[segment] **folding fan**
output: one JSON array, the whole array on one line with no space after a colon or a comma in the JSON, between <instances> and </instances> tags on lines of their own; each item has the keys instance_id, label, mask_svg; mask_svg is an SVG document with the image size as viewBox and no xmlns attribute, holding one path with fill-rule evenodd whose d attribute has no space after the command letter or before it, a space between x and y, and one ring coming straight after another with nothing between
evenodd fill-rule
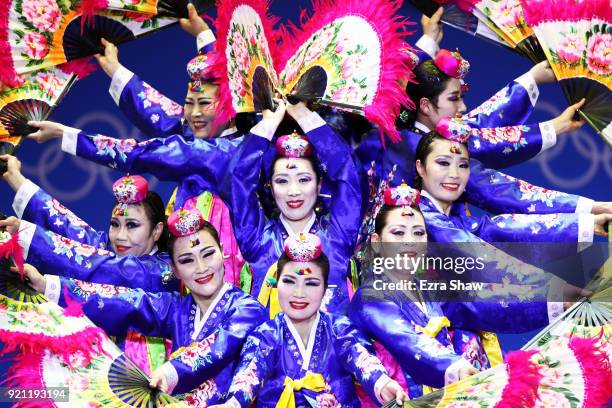
<instances>
[{"instance_id":1,"label":"folding fan","mask_svg":"<svg viewBox=\"0 0 612 408\"><path fill-rule=\"evenodd\" d=\"M0 67L0 81L11 84L17 79L15 75L46 68L100 52L102 48L99 39L103 37L117 45L162 28L177 21L175 19L152 17L142 21L131 18L129 13L114 12L106 10L90 18L83 17L80 8L74 4L62 2L57 3L53 0L8 0L7 9L0 10L0 59L4 62ZM43 3L49 8L42 14L29 14L25 12L25 2Z\"/></svg>"},{"instance_id":2,"label":"folding fan","mask_svg":"<svg viewBox=\"0 0 612 408\"><path fill-rule=\"evenodd\" d=\"M445 4L441 21L446 24L454 28L468 33L484 40L512 51L516 51L516 49L509 45L504 39L502 34L495 31L486 24L475 16L462 10L456 4ZM409 0L421 13L431 17L441 5L433 0Z\"/></svg>"},{"instance_id":3,"label":"folding fan","mask_svg":"<svg viewBox=\"0 0 612 408\"><path fill-rule=\"evenodd\" d=\"M526 22L520 0L434 0L441 4L452 4L456 6L464 12L475 17L484 24L499 37L505 41L509 46L528 58L535 63L545 60L545 56L532 29ZM466 19L465 25L470 19Z\"/></svg>"},{"instance_id":4,"label":"folding fan","mask_svg":"<svg viewBox=\"0 0 612 408\"><path fill-rule=\"evenodd\" d=\"M182 18L188 18L187 5L189 3L193 4L198 14L202 14L206 10L214 5L214 0L157 0L157 16L177 19Z\"/></svg>"},{"instance_id":5,"label":"folding fan","mask_svg":"<svg viewBox=\"0 0 612 408\"><path fill-rule=\"evenodd\" d=\"M54 387L68 388L69 404L58 402L36 402L36 407L56 407L69 406L73 408L85 408L96 407L119 408L129 407L146 408L169 407L181 408L186 406L176 399L160 391L149 388L149 378L110 341L105 335L100 344L100 351L87 357L78 351L64 358L48 350L24 353L17 356L7 375L9 386L15 388L27 388L48 389ZM28 407L25 403L20 407Z\"/></svg>"},{"instance_id":6,"label":"folding fan","mask_svg":"<svg viewBox=\"0 0 612 408\"><path fill-rule=\"evenodd\" d=\"M153 16L169 18L176 20L180 18L188 18L187 4L192 3L195 7L198 13L201 14L215 3L213 0L195 0L191 1L183 0L85 0L80 3L80 9L84 15L91 16L99 13L104 10L127 12L131 18L141 21L149 19Z\"/></svg>"},{"instance_id":7,"label":"folding fan","mask_svg":"<svg viewBox=\"0 0 612 408\"><path fill-rule=\"evenodd\" d=\"M569 102L573 104L586 97L586 103L578 112L604 139L612 148L612 60L612 18L609 0L590 0L586 1L566 0L521 0L527 21L533 28L543 48L547 58Z\"/></svg>"},{"instance_id":8,"label":"folding fan","mask_svg":"<svg viewBox=\"0 0 612 408\"><path fill-rule=\"evenodd\" d=\"M223 115L217 117L217 123L225 122L237 113L273 108L272 96L275 89L290 100L314 101L364 115L395 140L398 136L394 125L401 106L408 106L410 102L398 80L410 76L410 56L401 50L406 47L404 40L406 22L395 15L400 3L379 0L368 2L353 0L313 0L314 13L308 18L304 18L300 28L294 26L283 30L283 43L278 42L278 33L272 28L274 20L267 15L267 2L262 0L228 0L220 2L216 21L218 53L212 58L212 69L221 80L220 89Z\"/></svg>"}]
</instances>

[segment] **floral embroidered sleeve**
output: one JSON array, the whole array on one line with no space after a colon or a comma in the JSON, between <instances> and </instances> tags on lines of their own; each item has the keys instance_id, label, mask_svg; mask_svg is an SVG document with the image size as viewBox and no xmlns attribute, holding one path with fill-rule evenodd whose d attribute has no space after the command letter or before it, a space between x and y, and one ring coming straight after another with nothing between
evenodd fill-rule
<instances>
[{"instance_id":1,"label":"floral embroidered sleeve","mask_svg":"<svg viewBox=\"0 0 612 408\"><path fill-rule=\"evenodd\" d=\"M76 129L67 129L64 133L62 140L62 149L66 152L109 167L133 174L149 173L164 181L179 181L193 174L199 175L213 187L219 185L228 171L230 161L241 141L241 137L230 139L226 138L185 140L181 135L176 135L139 142L133 139L116 139L101 135L91 135Z\"/></svg>"},{"instance_id":2,"label":"floral embroidered sleeve","mask_svg":"<svg viewBox=\"0 0 612 408\"><path fill-rule=\"evenodd\" d=\"M524 124L526 120L532 112L539 95L539 91L534 79L530 73L525 73L507 85L482 104L468 113L467 116L470 125L481 128L489 127L490 128Z\"/></svg>"},{"instance_id":3,"label":"floral embroidered sleeve","mask_svg":"<svg viewBox=\"0 0 612 408\"><path fill-rule=\"evenodd\" d=\"M84 221L41 188L27 179L26 181L17 192L13 204L13 208L18 217L51 231L81 243L104 249L106 245L107 238L106 233L97 231L91 227Z\"/></svg>"},{"instance_id":4,"label":"floral embroidered sleeve","mask_svg":"<svg viewBox=\"0 0 612 408\"><path fill-rule=\"evenodd\" d=\"M180 296L176 293L163 292L159 293L150 293L137 289L122 288L109 285L97 285L73 279L59 278L60 290L56 298L60 306L67 307L66 293L72 301L76 300L82 303L84 313L98 326L104 329L111 336L124 336L129 329L135 329L143 335L167 338L172 338L174 325L173 320L177 305L181 302ZM50 294L53 289L48 289L45 293Z\"/></svg>"},{"instance_id":5,"label":"floral embroidered sleeve","mask_svg":"<svg viewBox=\"0 0 612 408\"><path fill-rule=\"evenodd\" d=\"M178 290L178 281L173 278L168 255L163 253L138 257L132 256L118 257L112 252L74 241L25 221L22 221L19 238L23 248L26 261L39 269L41 273L46 274L60 275L64 277L99 283L138 288L150 291L169 291Z\"/></svg>"},{"instance_id":6,"label":"floral embroidered sleeve","mask_svg":"<svg viewBox=\"0 0 612 408\"><path fill-rule=\"evenodd\" d=\"M255 400L263 384L270 376L273 368L277 363L277 356L280 346L278 343L279 339L275 329L278 319L267 322L261 325L257 328L248 336L240 355L240 360L237 367L234 372L232 383L229 388L227 399L239 403L241 407L246 408Z\"/></svg>"},{"instance_id":7,"label":"floral embroidered sleeve","mask_svg":"<svg viewBox=\"0 0 612 408\"><path fill-rule=\"evenodd\" d=\"M220 326L215 331L202 341L192 344L187 347L177 350L166 364L170 364L176 373L178 381L172 393L184 393L196 388L206 380L212 378L234 360L238 359L243 345L247 337L254 329L265 321L265 309L254 299L246 299L237 306L233 314L226 318Z\"/></svg>"},{"instance_id":8,"label":"floral embroidered sleeve","mask_svg":"<svg viewBox=\"0 0 612 408\"><path fill-rule=\"evenodd\" d=\"M378 357L377 358L370 343L359 329L350 321L348 317L338 315L333 318L334 347L341 363L345 366L348 371L352 373L374 401L379 400L379 393L380 389L389 379L387 372Z\"/></svg>"},{"instance_id":9,"label":"floral embroidered sleeve","mask_svg":"<svg viewBox=\"0 0 612 408\"><path fill-rule=\"evenodd\" d=\"M174 134L182 134L183 127L182 123L183 111L181 106L159 92L139 77L124 68L120 68L113 77L109 91L122 112L139 130L150 137L164 137Z\"/></svg>"},{"instance_id":10,"label":"floral embroidered sleeve","mask_svg":"<svg viewBox=\"0 0 612 408\"><path fill-rule=\"evenodd\" d=\"M553 125L548 122L537 124L521 125L501 127L473 129L472 137L468 140L470 156L476 158L486 166L497 169L507 167L524 162L534 157L543 150L555 144L556 136Z\"/></svg>"},{"instance_id":11,"label":"floral embroidered sleeve","mask_svg":"<svg viewBox=\"0 0 612 408\"><path fill-rule=\"evenodd\" d=\"M444 387L445 380L444 375L449 366L461 359L460 355L456 354L451 346L445 346L436 339L422 332L418 332L414 322L406 321L397 304L379 298L367 303L363 297L363 293L359 291L351 303L349 316L359 328L377 341L381 342L392 355L406 373L409 373L416 383L437 387Z\"/></svg>"},{"instance_id":12,"label":"floral embroidered sleeve","mask_svg":"<svg viewBox=\"0 0 612 408\"><path fill-rule=\"evenodd\" d=\"M586 198L536 186L524 181L486 167L476 159L471 159L470 164L470 176L466 190L466 197L470 203L478 204L481 208L495 214L513 213L538 214L563 213L591 213L592 201Z\"/></svg>"}]
</instances>

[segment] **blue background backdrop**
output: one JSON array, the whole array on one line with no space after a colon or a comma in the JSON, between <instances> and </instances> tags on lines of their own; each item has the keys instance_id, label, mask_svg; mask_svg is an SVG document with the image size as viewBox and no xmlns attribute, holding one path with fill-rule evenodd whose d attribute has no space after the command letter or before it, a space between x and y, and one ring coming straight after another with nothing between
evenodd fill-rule
<instances>
[{"instance_id":1,"label":"blue background backdrop","mask_svg":"<svg viewBox=\"0 0 612 408\"><path fill-rule=\"evenodd\" d=\"M97 229L108 229L109 210L113 201L110 186L121 174L62 153L58 141L39 145L31 141L25 141L18 155L23 164L23 173L56 197ZM507 172L541 186L579 194L599 200L611 200L612 152L590 128L585 127L571 134L560 136L558 145L528 163L511 168ZM185 95L187 78L185 65L196 53L195 40L176 25L120 47L120 60L124 66L135 72L163 93L181 104ZM463 56L471 62L471 70L467 79L471 86L465 100L468 108L475 107L511 80L529 69L531 65L528 60L496 46L449 27L445 26L442 47L452 49L459 48ZM100 69L84 80L77 82L50 119L71 126L116 137L142 137L137 129L122 117L108 93L110 79ZM541 95L535 112L529 122L549 120L568 106L557 84L541 86ZM271 13L297 23L300 7L308 7L309 1L302 0L282 1L278 0L271 5ZM14 194L4 183L0 183L0 211L12 215L11 203ZM404 5L401 13L410 17L415 32L413 42L420 36L419 14L412 6ZM504 348L519 348L532 334L514 336L504 336L502 340ZM167 199L173 186L150 178L153 188ZM0 363L0 372L5 372L7 363Z\"/></svg>"}]
</instances>

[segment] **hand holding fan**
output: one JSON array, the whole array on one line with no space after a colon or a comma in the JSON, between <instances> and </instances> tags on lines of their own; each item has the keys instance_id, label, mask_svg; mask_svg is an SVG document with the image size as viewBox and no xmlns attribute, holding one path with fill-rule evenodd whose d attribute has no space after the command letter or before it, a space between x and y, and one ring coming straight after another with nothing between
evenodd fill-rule
<instances>
[{"instance_id":1,"label":"hand holding fan","mask_svg":"<svg viewBox=\"0 0 612 408\"><path fill-rule=\"evenodd\" d=\"M546 59L531 27L527 24L521 4L520 0L435 0L442 4L452 3L461 9L461 10L474 16L481 21L506 42L512 48L529 58L532 62L537 63Z\"/></svg>"},{"instance_id":2,"label":"hand holding fan","mask_svg":"<svg viewBox=\"0 0 612 408\"><path fill-rule=\"evenodd\" d=\"M17 79L17 75L54 66L86 56L90 56L101 51L100 38L104 38L116 44L120 44L169 25L176 22L176 19L148 17L144 20L131 18L129 13L114 12L106 10L95 16L84 16L77 2L50 0L8 0L5 8L0 9L0 59L4 62L0 67L0 81L12 85Z\"/></svg>"},{"instance_id":3,"label":"hand holding fan","mask_svg":"<svg viewBox=\"0 0 612 408\"><path fill-rule=\"evenodd\" d=\"M528 24L532 27L561 86L569 103L573 104L586 97L586 102L579 112L582 116L612 148L612 14L609 0L590 0L586 1L566 0L521 0Z\"/></svg>"},{"instance_id":4,"label":"hand holding fan","mask_svg":"<svg viewBox=\"0 0 612 408\"><path fill-rule=\"evenodd\" d=\"M394 124L401 106L411 103L398 81L410 75L410 56L401 50L407 45L403 42L405 22L396 16L400 3L379 0L367 3L355 0L317 0L313 2L314 13L308 19L304 18L300 28L294 27L283 31L283 43L278 42L278 33L273 30L274 20L267 15L266 2L261 0L230 0L219 3L218 18L215 22L218 36L218 52L212 59L212 71L217 78L221 78L220 99L223 114L217 117L217 123L226 122L239 112L250 112L271 107L273 91L277 90L284 96L291 95L292 100L313 101L362 114L377 125L394 139L398 137Z\"/></svg>"}]
</instances>

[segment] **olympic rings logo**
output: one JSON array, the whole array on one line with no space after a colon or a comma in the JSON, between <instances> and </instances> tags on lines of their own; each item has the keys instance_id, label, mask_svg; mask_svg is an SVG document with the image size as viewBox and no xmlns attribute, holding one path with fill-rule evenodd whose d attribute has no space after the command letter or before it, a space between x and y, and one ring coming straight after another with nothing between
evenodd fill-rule
<instances>
[{"instance_id":1,"label":"olympic rings logo","mask_svg":"<svg viewBox=\"0 0 612 408\"><path fill-rule=\"evenodd\" d=\"M598 171L601 165L608 179L612 181L612 150L605 145L603 149L599 148L600 143L596 143L596 139L601 138L591 129L586 125L580 129L569 134L565 134L558 137L557 144L553 147L541 153L533 159L534 163L538 164L544 176L549 181L562 189L576 189L587 185L592 182L598 175ZM576 177L568 178L563 177L551 167L551 161L561 155L569 143L571 147L588 165L586 171L580 173L576 172ZM560 113L559 108L549 102L539 101L536 109L549 113L552 117L557 117Z\"/></svg>"}]
</instances>

